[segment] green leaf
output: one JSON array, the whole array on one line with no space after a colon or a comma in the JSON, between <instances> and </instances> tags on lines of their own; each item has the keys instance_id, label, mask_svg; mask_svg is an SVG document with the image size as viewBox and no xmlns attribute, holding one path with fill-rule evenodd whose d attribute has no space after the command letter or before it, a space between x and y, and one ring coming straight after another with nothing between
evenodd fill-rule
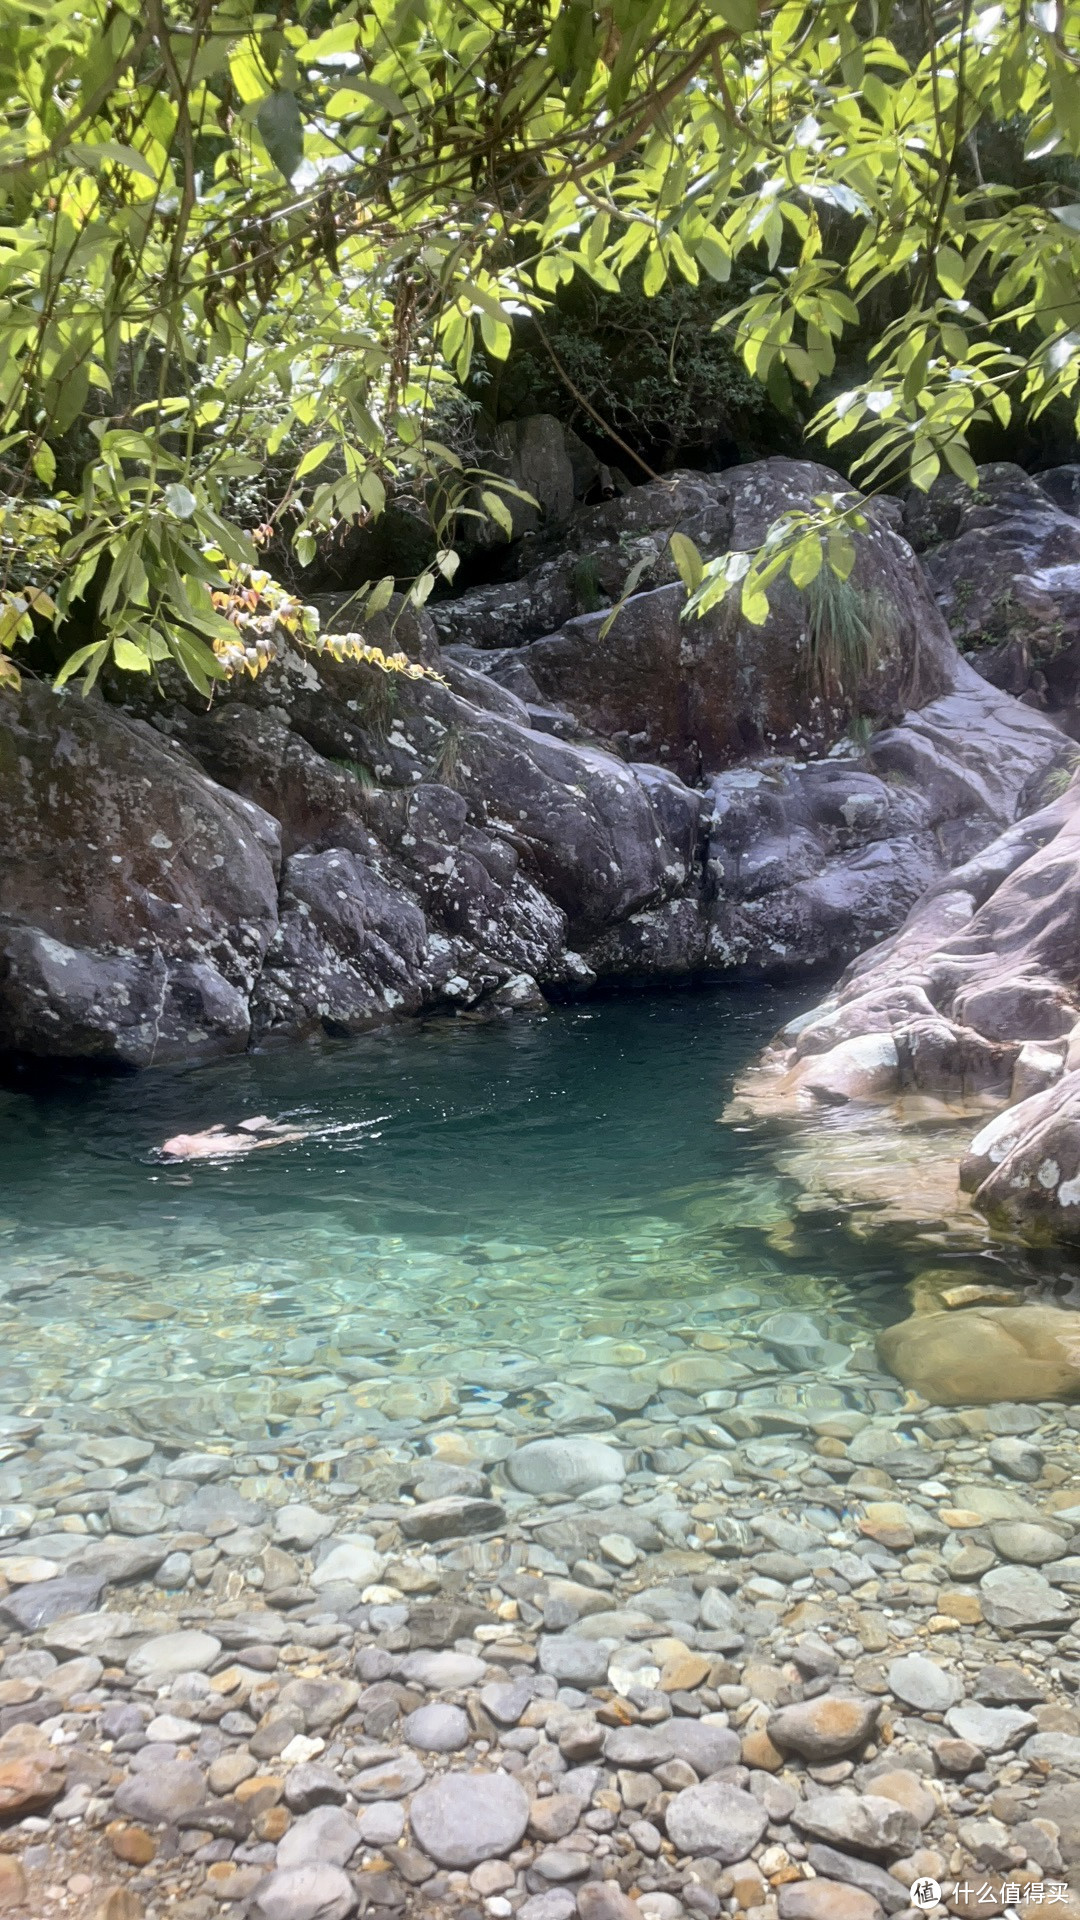
<instances>
[{"instance_id":1,"label":"green leaf","mask_svg":"<svg viewBox=\"0 0 1080 1920\"><path fill-rule=\"evenodd\" d=\"M305 452L297 466L294 477L298 480L321 466L334 448L335 442L331 440L323 440Z\"/></svg>"},{"instance_id":2,"label":"green leaf","mask_svg":"<svg viewBox=\"0 0 1080 1920\"><path fill-rule=\"evenodd\" d=\"M139 174L156 185L159 177L144 154L129 146L112 140L92 143L77 141L71 142L69 151L86 166L95 169L108 162Z\"/></svg>"},{"instance_id":3,"label":"green leaf","mask_svg":"<svg viewBox=\"0 0 1080 1920\"><path fill-rule=\"evenodd\" d=\"M753 575L748 575L742 586L740 603L743 616L752 626L762 626L769 617L769 602L766 594Z\"/></svg>"},{"instance_id":4,"label":"green leaf","mask_svg":"<svg viewBox=\"0 0 1080 1920\"><path fill-rule=\"evenodd\" d=\"M395 580L393 575L386 575L376 582L368 594L364 607L365 618L369 618L382 611L388 606L395 590Z\"/></svg>"},{"instance_id":5,"label":"green leaf","mask_svg":"<svg viewBox=\"0 0 1080 1920\"><path fill-rule=\"evenodd\" d=\"M712 11L717 14L736 32L741 34L754 31L759 26L759 11L758 0L710 0Z\"/></svg>"},{"instance_id":6,"label":"green leaf","mask_svg":"<svg viewBox=\"0 0 1080 1920\"><path fill-rule=\"evenodd\" d=\"M64 685L89 662L95 661L95 674L108 653L111 642L107 640L85 645L67 658L56 677L55 684L58 688Z\"/></svg>"},{"instance_id":7,"label":"green leaf","mask_svg":"<svg viewBox=\"0 0 1080 1920\"><path fill-rule=\"evenodd\" d=\"M914 461L911 468L911 480L916 489L927 492L940 472L940 458L936 452L930 451Z\"/></svg>"},{"instance_id":8,"label":"green leaf","mask_svg":"<svg viewBox=\"0 0 1080 1920\"><path fill-rule=\"evenodd\" d=\"M505 534L508 539L513 537L513 521L511 513L504 500L494 492L486 489L481 491L481 500L489 515Z\"/></svg>"},{"instance_id":9,"label":"green leaf","mask_svg":"<svg viewBox=\"0 0 1080 1920\"><path fill-rule=\"evenodd\" d=\"M300 107L295 95L286 89L267 94L259 105L256 116L256 124L272 160L286 179L290 181L304 157L304 129Z\"/></svg>"},{"instance_id":10,"label":"green leaf","mask_svg":"<svg viewBox=\"0 0 1080 1920\"><path fill-rule=\"evenodd\" d=\"M163 494L164 503L170 514L182 521L190 520L194 514L198 504L195 496L187 486L181 483L174 482L165 487Z\"/></svg>"},{"instance_id":11,"label":"green leaf","mask_svg":"<svg viewBox=\"0 0 1080 1920\"><path fill-rule=\"evenodd\" d=\"M964 260L954 247L945 245L938 247L935 258L935 268L938 281L945 293L951 298L962 298L965 292L967 271Z\"/></svg>"},{"instance_id":12,"label":"green leaf","mask_svg":"<svg viewBox=\"0 0 1080 1920\"><path fill-rule=\"evenodd\" d=\"M978 484L978 470L974 460L966 448L956 441L949 441L944 444L943 451L947 462L952 471L974 489Z\"/></svg>"},{"instance_id":13,"label":"green leaf","mask_svg":"<svg viewBox=\"0 0 1080 1920\"><path fill-rule=\"evenodd\" d=\"M820 572L823 562L823 551L820 537L814 533L807 533L798 543L793 551L790 563L790 577L795 586L802 589L810 585Z\"/></svg>"},{"instance_id":14,"label":"green leaf","mask_svg":"<svg viewBox=\"0 0 1080 1920\"><path fill-rule=\"evenodd\" d=\"M386 489L379 475L372 469L367 469L361 476L359 484L361 497L376 518L384 511L386 503Z\"/></svg>"},{"instance_id":15,"label":"green leaf","mask_svg":"<svg viewBox=\"0 0 1080 1920\"><path fill-rule=\"evenodd\" d=\"M846 581L850 576L855 563L856 553L854 542L845 529L839 529L828 534L826 543L828 563L833 574L841 581Z\"/></svg>"},{"instance_id":16,"label":"green leaf","mask_svg":"<svg viewBox=\"0 0 1080 1920\"><path fill-rule=\"evenodd\" d=\"M663 254L659 247L655 247L649 255L644 271L642 284L644 293L647 298L653 297L662 289L667 277L667 264Z\"/></svg>"},{"instance_id":17,"label":"green leaf","mask_svg":"<svg viewBox=\"0 0 1080 1920\"><path fill-rule=\"evenodd\" d=\"M506 360L509 354L512 342L512 335L510 327L504 320L494 318L489 312L482 310L480 316L481 337L486 350L497 360Z\"/></svg>"},{"instance_id":18,"label":"green leaf","mask_svg":"<svg viewBox=\"0 0 1080 1920\"><path fill-rule=\"evenodd\" d=\"M113 657L118 667L126 671L149 673L151 669L151 662L147 653L127 639L117 638L112 641Z\"/></svg>"},{"instance_id":19,"label":"green leaf","mask_svg":"<svg viewBox=\"0 0 1080 1920\"><path fill-rule=\"evenodd\" d=\"M703 578L704 564L702 557L695 543L683 533L676 531L669 536L669 546L675 566L683 583L691 594L696 592Z\"/></svg>"},{"instance_id":20,"label":"green leaf","mask_svg":"<svg viewBox=\"0 0 1080 1920\"><path fill-rule=\"evenodd\" d=\"M293 539L293 547L301 567L306 568L315 557L317 550L317 541L313 533L306 529L300 529Z\"/></svg>"},{"instance_id":21,"label":"green leaf","mask_svg":"<svg viewBox=\"0 0 1080 1920\"><path fill-rule=\"evenodd\" d=\"M722 284L727 282L730 278L732 267L732 257L730 251L719 241L708 234L697 241L694 249L699 262L711 278Z\"/></svg>"},{"instance_id":22,"label":"green leaf","mask_svg":"<svg viewBox=\"0 0 1080 1920\"><path fill-rule=\"evenodd\" d=\"M56 460L52 450L46 442L42 441L35 451L32 460L32 468L35 476L45 487L50 487L54 484L56 476Z\"/></svg>"}]
</instances>

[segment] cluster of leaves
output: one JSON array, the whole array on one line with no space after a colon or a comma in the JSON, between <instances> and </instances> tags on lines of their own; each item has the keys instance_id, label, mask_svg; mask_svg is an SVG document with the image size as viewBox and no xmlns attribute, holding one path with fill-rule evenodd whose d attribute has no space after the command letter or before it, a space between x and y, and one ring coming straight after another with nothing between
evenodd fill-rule
<instances>
[{"instance_id":1,"label":"cluster of leaves","mask_svg":"<svg viewBox=\"0 0 1080 1920\"><path fill-rule=\"evenodd\" d=\"M779 445L797 444L797 436L741 362L727 333L717 326L732 303L729 291L707 279L695 286L677 278L649 299L642 292L639 262L628 270L618 294L603 291L582 275L560 290L538 329L527 320L516 325L514 345L507 362L477 387L480 398L491 413L518 415L549 411L595 439L605 423L658 471L742 454L746 458ZM734 279L748 294L751 276L737 268ZM612 448L611 459L626 465L624 453Z\"/></svg>"},{"instance_id":2,"label":"cluster of leaves","mask_svg":"<svg viewBox=\"0 0 1080 1920\"><path fill-rule=\"evenodd\" d=\"M769 587L785 573L798 589L811 590L825 569L838 584L848 582L856 561L855 534L867 532L870 520L850 492L827 492L812 496L811 509L792 509L780 516L769 529L761 546L756 551L733 549L706 563L690 537L676 530L668 540L675 564L688 592L687 611L702 615L733 595L738 595L741 613L752 625L763 625L769 616Z\"/></svg>"},{"instance_id":3,"label":"cluster of leaves","mask_svg":"<svg viewBox=\"0 0 1080 1920\"><path fill-rule=\"evenodd\" d=\"M632 267L648 300L670 285L729 284L737 263L756 280L727 318L746 369L778 401L828 388L840 339L887 293L900 316L881 333L867 380L824 401L811 428L831 445L852 441L853 468L870 487L974 473L967 438L976 424L1075 400L1080 370L1080 215L1067 168L1015 185L982 178L979 131L1014 122L1030 162L1080 154L1080 0L924 0L915 35L886 0L591 0L305 0L275 13L239 0L7 0L0 23L0 450L14 501L51 501L68 526L47 577L5 583L15 638L42 615L81 635L76 672L92 673L104 645L128 668L169 657L209 688L236 633L215 595L229 590L224 568L257 565L256 544L234 509L235 492L288 450L297 454L271 517L288 527L301 563L325 529L378 517L392 492L435 501L441 533L417 598L454 567L453 533L462 510L508 517L496 477L471 474L429 428L438 398L468 380L476 345L505 360L518 314L542 315L575 277L618 297ZM722 581L759 618L776 562L809 579L813 551L843 578L846 509L825 506L819 528L793 527L739 573L708 570L693 590L699 609ZM70 440L89 425L94 443L74 484L62 484Z\"/></svg>"}]
</instances>

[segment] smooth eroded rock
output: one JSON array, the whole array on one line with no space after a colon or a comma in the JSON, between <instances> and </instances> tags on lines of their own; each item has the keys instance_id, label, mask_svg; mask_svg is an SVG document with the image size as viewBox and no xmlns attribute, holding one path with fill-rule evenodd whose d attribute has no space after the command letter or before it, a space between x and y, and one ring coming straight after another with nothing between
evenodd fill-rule
<instances>
[{"instance_id":1,"label":"smooth eroded rock","mask_svg":"<svg viewBox=\"0 0 1080 1920\"><path fill-rule=\"evenodd\" d=\"M529 1799L519 1782L505 1773L450 1772L428 1783L415 1794L410 1809L410 1822L417 1845L441 1867L468 1870L485 1860L504 1857L520 1843L529 1821Z\"/></svg>"}]
</instances>

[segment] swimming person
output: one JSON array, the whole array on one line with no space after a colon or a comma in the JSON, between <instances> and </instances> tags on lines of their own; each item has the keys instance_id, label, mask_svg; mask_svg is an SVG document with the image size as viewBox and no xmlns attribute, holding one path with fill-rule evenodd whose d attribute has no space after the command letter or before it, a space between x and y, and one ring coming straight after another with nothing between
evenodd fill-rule
<instances>
[{"instance_id":1,"label":"swimming person","mask_svg":"<svg viewBox=\"0 0 1080 1920\"><path fill-rule=\"evenodd\" d=\"M165 1142L154 1157L170 1162L222 1158L306 1138L312 1129L301 1129L273 1122L265 1115L238 1122L238 1130L230 1133L221 1123L193 1134L178 1134Z\"/></svg>"}]
</instances>

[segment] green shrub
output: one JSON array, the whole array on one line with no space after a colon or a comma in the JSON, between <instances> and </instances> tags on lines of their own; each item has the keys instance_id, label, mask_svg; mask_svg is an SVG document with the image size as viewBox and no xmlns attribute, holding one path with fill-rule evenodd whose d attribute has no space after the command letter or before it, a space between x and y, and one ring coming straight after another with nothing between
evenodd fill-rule
<instances>
[{"instance_id":1,"label":"green shrub","mask_svg":"<svg viewBox=\"0 0 1080 1920\"><path fill-rule=\"evenodd\" d=\"M640 276L631 271L621 294L604 293L582 275L561 292L544 322L544 332L567 378L605 422L659 471L690 463L706 465L719 450L725 464L798 445L798 426L781 415L734 354L725 335L714 330L717 319L749 291L735 275L729 285L672 283L650 300L641 291ZM481 362L470 386L494 420L550 411L598 446L602 436L596 423L559 374L535 325L523 320L507 363ZM624 467L628 458L612 443L606 457Z\"/></svg>"}]
</instances>

